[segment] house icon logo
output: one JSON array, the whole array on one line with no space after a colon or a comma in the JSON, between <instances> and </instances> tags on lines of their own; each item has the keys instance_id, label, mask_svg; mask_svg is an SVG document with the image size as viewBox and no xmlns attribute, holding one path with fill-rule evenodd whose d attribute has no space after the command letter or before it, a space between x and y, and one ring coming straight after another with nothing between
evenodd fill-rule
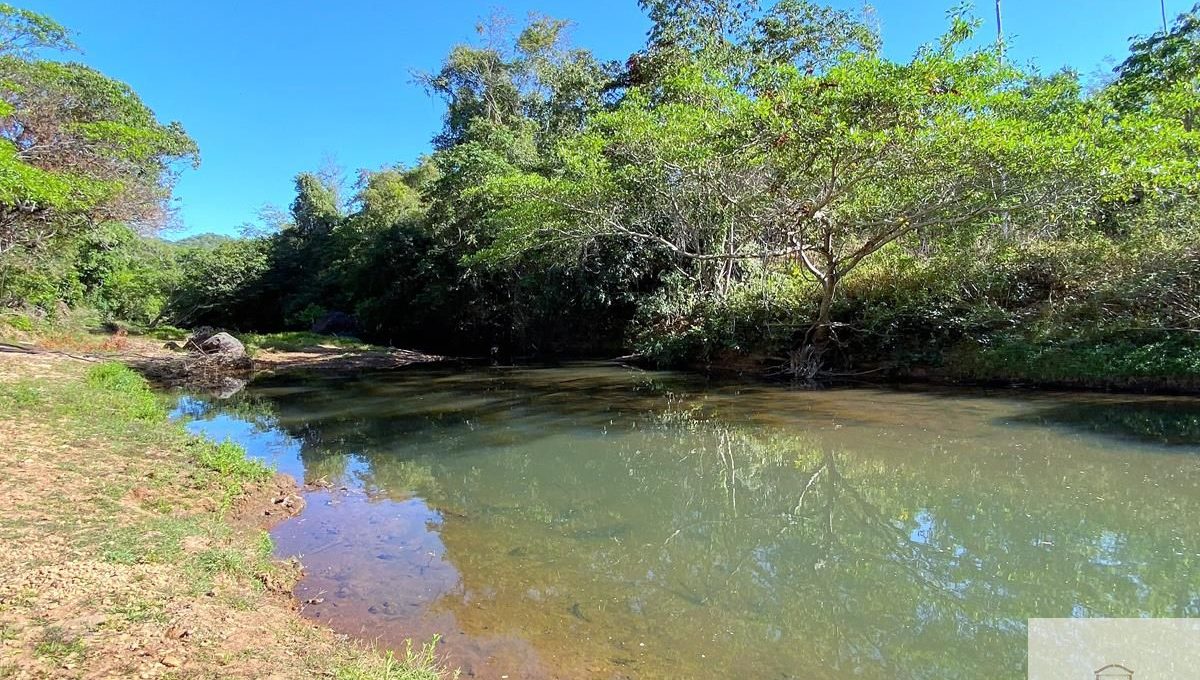
<instances>
[{"instance_id":1,"label":"house icon logo","mask_svg":"<svg viewBox=\"0 0 1200 680\"><path fill-rule=\"evenodd\" d=\"M1130 669L1120 664L1110 664L1100 668L1094 672L1095 680L1132 680L1134 672Z\"/></svg>"}]
</instances>

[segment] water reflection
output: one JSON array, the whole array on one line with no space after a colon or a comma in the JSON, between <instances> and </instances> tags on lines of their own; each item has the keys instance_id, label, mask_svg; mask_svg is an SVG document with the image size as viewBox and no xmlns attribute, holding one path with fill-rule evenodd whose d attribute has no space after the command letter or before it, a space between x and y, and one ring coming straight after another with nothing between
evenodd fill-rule
<instances>
[{"instance_id":1,"label":"water reflection","mask_svg":"<svg viewBox=\"0 0 1200 680\"><path fill-rule=\"evenodd\" d=\"M1131 402L1112 398L1103 400L1077 400L1071 403L1055 404L1035 411L1021 418L1026 422L1053 425L1065 425L1081 431L1173 446L1200 447L1200 403L1193 399L1147 399Z\"/></svg>"},{"instance_id":2,"label":"water reflection","mask_svg":"<svg viewBox=\"0 0 1200 680\"><path fill-rule=\"evenodd\" d=\"M1200 545L1192 529L1200 506L1200 462L1185 446L1161 447L1076 432L1051 411L1105 409L1106 400L1080 397L1071 402L872 390L790 392L769 386L726 386L602 366L457 373L437 371L336 379L278 379L256 384L230 402L183 402L195 429L228 433L334 490L311 494L305 514L275 530L281 553L300 554L309 574L297 591L309 614L345 632L390 642L439 632L469 677L629 678L895 678L1022 677L1025 619L1034 616L1200 616Z\"/></svg>"}]
</instances>

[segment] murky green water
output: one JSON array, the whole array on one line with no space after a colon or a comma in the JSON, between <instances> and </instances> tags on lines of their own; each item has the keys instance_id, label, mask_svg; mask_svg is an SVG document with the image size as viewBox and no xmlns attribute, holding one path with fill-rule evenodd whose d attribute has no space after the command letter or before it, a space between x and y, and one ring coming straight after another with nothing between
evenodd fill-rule
<instances>
[{"instance_id":1,"label":"murky green water","mask_svg":"<svg viewBox=\"0 0 1200 680\"><path fill-rule=\"evenodd\" d=\"M296 591L306 614L345 632L389 644L441 632L445 651L469 678L1024 678L1026 620L1031 617L1200 617L1200 400L886 389L795 391L768 385L713 386L686 377L601 366L573 367L482 371L421 370L338 378L279 378L260 381L229 401L183 398L179 410L193 430L236 439L280 469L327 488L309 493L304 513L273 531L280 555L300 555L308 574Z\"/></svg>"}]
</instances>

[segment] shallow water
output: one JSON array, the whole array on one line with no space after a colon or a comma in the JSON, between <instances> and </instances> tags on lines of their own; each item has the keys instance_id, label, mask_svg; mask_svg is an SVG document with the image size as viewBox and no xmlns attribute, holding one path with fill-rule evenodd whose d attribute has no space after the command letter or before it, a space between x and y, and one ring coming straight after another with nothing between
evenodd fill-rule
<instances>
[{"instance_id":1,"label":"shallow water","mask_svg":"<svg viewBox=\"0 0 1200 680\"><path fill-rule=\"evenodd\" d=\"M393 646L440 632L449 660L475 678L1024 678L1026 620L1031 617L1200 617L1200 400L976 391L863 389L804 391L769 385L721 385L683 376L596 365L558 368L494 370L412 370L347 377L281 377L258 381L232 400L181 397L177 412L193 431L236 440L280 470L326 488L308 494L305 512L273 531L279 555L300 555L307 575L296 589L306 615L344 632Z\"/></svg>"}]
</instances>

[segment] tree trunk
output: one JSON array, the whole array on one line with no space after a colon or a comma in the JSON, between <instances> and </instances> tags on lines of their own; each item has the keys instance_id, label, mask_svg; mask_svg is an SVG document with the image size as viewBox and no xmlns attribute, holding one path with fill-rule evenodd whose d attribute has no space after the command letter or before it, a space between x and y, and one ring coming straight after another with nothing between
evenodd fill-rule
<instances>
[{"instance_id":1,"label":"tree trunk","mask_svg":"<svg viewBox=\"0 0 1200 680\"><path fill-rule=\"evenodd\" d=\"M815 324L812 331L811 343L824 349L832 337L831 320L831 307L837 283L837 276L831 273L824 278L821 283L822 295Z\"/></svg>"},{"instance_id":2,"label":"tree trunk","mask_svg":"<svg viewBox=\"0 0 1200 680\"><path fill-rule=\"evenodd\" d=\"M824 356L832 339L832 322L831 317L832 303L838 281L836 274L829 273L821 279L821 297L815 322L808 331L803 345L790 353L790 366L788 371L794 379L811 384L815 382L824 369Z\"/></svg>"}]
</instances>

